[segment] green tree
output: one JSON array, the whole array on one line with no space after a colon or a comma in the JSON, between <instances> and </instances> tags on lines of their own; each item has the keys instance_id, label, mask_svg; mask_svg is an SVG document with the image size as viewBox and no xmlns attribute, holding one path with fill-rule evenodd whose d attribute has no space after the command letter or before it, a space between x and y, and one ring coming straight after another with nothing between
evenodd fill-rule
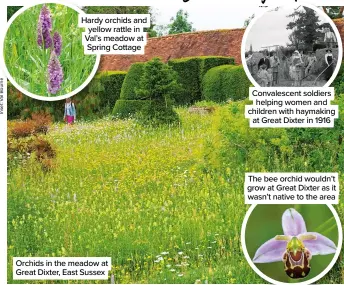
<instances>
[{"instance_id":1,"label":"green tree","mask_svg":"<svg viewBox=\"0 0 344 285\"><path fill-rule=\"evenodd\" d=\"M150 14L151 18L151 23L150 27L146 30L148 33L150 37L156 37L158 33L154 30L155 24L155 17L151 7L147 6L84 6L83 9L86 13L91 14Z\"/></svg>"},{"instance_id":2,"label":"green tree","mask_svg":"<svg viewBox=\"0 0 344 285\"><path fill-rule=\"evenodd\" d=\"M189 14L181 9L177 12L176 16L171 18L171 22L168 26L168 34L175 34L189 32L195 31L195 30L192 26L192 22L189 22L188 18L189 16Z\"/></svg>"},{"instance_id":3,"label":"green tree","mask_svg":"<svg viewBox=\"0 0 344 285\"><path fill-rule=\"evenodd\" d=\"M140 80L139 88L135 91L138 96L142 99L156 100L160 100L166 102L166 103L171 100L178 89L177 76L176 72L168 65L164 63L158 58L156 57L146 63L143 74Z\"/></svg>"},{"instance_id":4,"label":"green tree","mask_svg":"<svg viewBox=\"0 0 344 285\"><path fill-rule=\"evenodd\" d=\"M177 81L177 74L170 66L164 63L158 58L154 58L145 64L143 75L140 80L139 88L134 91L141 100L149 100L150 102L145 109L144 107L138 116L141 121L157 123L171 123L178 120L178 116L172 107L174 95L178 92L180 87Z\"/></svg>"},{"instance_id":5,"label":"green tree","mask_svg":"<svg viewBox=\"0 0 344 285\"><path fill-rule=\"evenodd\" d=\"M251 21L254 19L255 15L256 14L252 14L251 16L247 18L244 22L244 28L247 28Z\"/></svg>"},{"instance_id":6,"label":"green tree","mask_svg":"<svg viewBox=\"0 0 344 285\"><path fill-rule=\"evenodd\" d=\"M319 28L319 24L320 20L313 9L303 6L302 5L303 10L298 8L291 14L286 17L293 18L293 21L287 24L287 29L292 30L292 36L288 38L291 40L293 44L296 43L299 45L303 44L307 49L311 50L313 45L317 39L317 31Z\"/></svg>"},{"instance_id":7,"label":"green tree","mask_svg":"<svg viewBox=\"0 0 344 285\"><path fill-rule=\"evenodd\" d=\"M323 6L323 9L326 14L332 19L343 18L344 16L343 11L344 13L344 6Z\"/></svg>"}]
</instances>

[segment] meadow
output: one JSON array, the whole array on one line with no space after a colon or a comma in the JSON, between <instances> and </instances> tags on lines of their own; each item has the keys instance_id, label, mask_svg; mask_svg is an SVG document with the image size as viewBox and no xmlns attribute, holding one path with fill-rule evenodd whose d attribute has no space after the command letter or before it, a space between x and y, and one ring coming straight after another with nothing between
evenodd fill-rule
<instances>
[{"instance_id":1,"label":"meadow","mask_svg":"<svg viewBox=\"0 0 344 285\"><path fill-rule=\"evenodd\" d=\"M90 74L96 61L96 57L92 55L85 55L83 46L81 40L81 34L84 29L78 28L78 13L72 9L66 6L57 4L46 4L51 13L52 30L51 37L54 32L58 32L62 39L62 43L61 54L59 58L63 71L64 77L61 87L58 93L54 94L49 94L47 86L47 68L51 52L50 48L44 49L37 44L37 25L42 5L37 5L30 8L21 13L11 24L6 34L4 44L4 56L7 69L9 73L17 84L26 90L36 95L45 96L54 96L63 95L71 92L83 84Z\"/></svg>"},{"instance_id":2,"label":"meadow","mask_svg":"<svg viewBox=\"0 0 344 285\"><path fill-rule=\"evenodd\" d=\"M312 171L315 164L304 144L299 145L304 153L301 158L297 149L287 143L286 130L250 130L243 112L243 103L215 105L215 112L207 115L191 114L184 108L177 108L181 123L173 127L167 125L158 127L143 126L132 119L115 121L106 118L91 122L79 122L71 127L56 122L45 137L57 148L56 166L46 173L32 157L21 164L10 165L8 173L8 283L19 283L12 279L12 256L111 256L115 283L266 283L248 266L241 249L240 234L242 222L249 205L244 205L244 172L278 170ZM344 282L343 260L340 259L330 273L319 282L327 284ZM334 171L339 171L343 188L342 161L331 161ZM344 208L342 203L336 206L342 221L344 217ZM314 145L328 144L328 138L321 138ZM320 168L323 160L320 155L316 166ZM61 281L47 282L43 283L68 283ZM330 161L332 154L326 153Z\"/></svg>"}]
</instances>

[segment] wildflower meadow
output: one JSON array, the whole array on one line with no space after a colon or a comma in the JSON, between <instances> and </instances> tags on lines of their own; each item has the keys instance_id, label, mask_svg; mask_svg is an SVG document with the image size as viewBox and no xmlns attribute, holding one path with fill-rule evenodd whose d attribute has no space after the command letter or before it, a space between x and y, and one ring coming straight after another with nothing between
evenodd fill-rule
<instances>
[{"instance_id":1,"label":"wildflower meadow","mask_svg":"<svg viewBox=\"0 0 344 285\"><path fill-rule=\"evenodd\" d=\"M56 149L55 166L48 171L44 171L33 155L18 164L22 158L13 156L9 162L8 186L8 283L19 282L12 280L12 256L108 256L112 258L112 269L109 275L113 274L117 283L265 283L249 266L242 252L240 237L242 222L248 208L244 203L244 171L268 170L272 167L279 171L311 171L322 163L322 159L316 160L308 150L301 155L288 139L287 130L251 130L244 116L244 102L221 105L214 105L214 112L210 114L194 114L183 108L176 109L181 121L178 125L154 127L140 125L135 119L115 120L105 118L90 122L79 122L72 127L59 123L52 124L45 137ZM340 258L333 270L319 282L326 283L343 283L343 262ZM290 153L289 160L283 161L281 150ZM342 203L336 207L342 219L344 214ZM318 144L329 144L326 139L320 138ZM333 167L339 171L340 165L334 162ZM239 147L236 138L242 140ZM230 143L227 136L233 136ZM244 148L250 149L250 155ZM298 157L303 164L298 164ZM327 151L323 147L319 151ZM267 232L266 238L272 234ZM343 178L341 173L341 188ZM67 281L53 281L63 283Z\"/></svg>"}]
</instances>

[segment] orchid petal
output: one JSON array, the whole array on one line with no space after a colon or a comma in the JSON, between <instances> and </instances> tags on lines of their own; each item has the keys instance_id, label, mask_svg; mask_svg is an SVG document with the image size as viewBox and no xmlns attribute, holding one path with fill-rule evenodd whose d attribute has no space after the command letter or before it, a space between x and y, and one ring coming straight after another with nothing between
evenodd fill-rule
<instances>
[{"instance_id":1,"label":"orchid petal","mask_svg":"<svg viewBox=\"0 0 344 285\"><path fill-rule=\"evenodd\" d=\"M337 248L333 241L332 241L328 238L318 233L314 232L308 232L301 235L313 235L317 237L315 240L304 240L303 242L306 248L310 251L312 255L324 255L331 254L335 253Z\"/></svg>"},{"instance_id":2,"label":"orchid petal","mask_svg":"<svg viewBox=\"0 0 344 285\"><path fill-rule=\"evenodd\" d=\"M274 238L272 238L260 246L256 252L254 257L253 260L254 263L268 263L273 262L282 261L284 252L286 251L286 248L288 241L284 240L277 240Z\"/></svg>"},{"instance_id":3,"label":"orchid petal","mask_svg":"<svg viewBox=\"0 0 344 285\"><path fill-rule=\"evenodd\" d=\"M296 211L295 209L291 208L286 210L283 214L282 219L282 225L284 233L284 235L296 236L303 233L307 232L305 222L301 214Z\"/></svg>"}]
</instances>

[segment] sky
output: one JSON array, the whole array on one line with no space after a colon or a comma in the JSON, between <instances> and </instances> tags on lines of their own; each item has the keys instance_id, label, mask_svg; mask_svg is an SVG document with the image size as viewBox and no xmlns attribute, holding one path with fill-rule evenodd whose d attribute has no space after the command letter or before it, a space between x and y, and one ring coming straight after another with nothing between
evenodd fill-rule
<instances>
[{"instance_id":1,"label":"sky","mask_svg":"<svg viewBox=\"0 0 344 285\"><path fill-rule=\"evenodd\" d=\"M256 12L262 9L254 5L243 8L234 7L231 9L229 4L227 9L222 5L209 5L209 3L199 3L197 0L186 3L181 2L183 1L175 1L175 5L170 3L168 5L164 4L152 6L153 11L156 15L156 23L159 25L166 25L170 23L170 19L175 16L178 10L182 9L188 12L189 16L189 21L193 23L193 27L198 31L220 29L242 28L246 19ZM235 9L235 12L231 11Z\"/></svg>"},{"instance_id":2,"label":"sky","mask_svg":"<svg viewBox=\"0 0 344 285\"><path fill-rule=\"evenodd\" d=\"M293 31L286 29L287 24L293 20L293 18L285 17L293 13L293 8L285 8L281 7L278 11L270 11L265 13L262 17L257 20L251 29L247 38L245 49L249 50L250 48L251 43L253 50L261 50L263 46L280 45L285 45L290 42L288 38L289 34ZM318 15L321 22L325 22L327 20L320 15Z\"/></svg>"}]
</instances>

